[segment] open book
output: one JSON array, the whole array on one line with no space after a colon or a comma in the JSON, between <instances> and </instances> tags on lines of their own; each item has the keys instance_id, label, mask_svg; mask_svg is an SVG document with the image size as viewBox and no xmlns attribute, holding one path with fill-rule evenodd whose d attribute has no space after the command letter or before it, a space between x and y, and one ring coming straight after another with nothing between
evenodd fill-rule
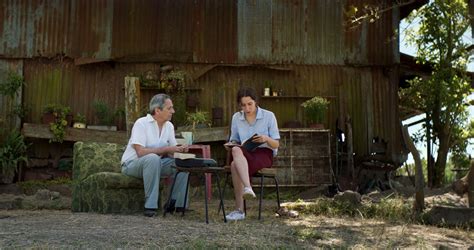
<instances>
[{"instance_id":1,"label":"open book","mask_svg":"<svg viewBox=\"0 0 474 250\"><path fill-rule=\"evenodd\" d=\"M173 155L173 158L178 159L189 159L196 158L196 155L191 153L179 153L175 152Z\"/></svg>"},{"instance_id":2,"label":"open book","mask_svg":"<svg viewBox=\"0 0 474 250\"><path fill-rule=\"evenodd\" d=\"M239 146L245 148L246 150L250 152L253 151L259 146L265 143L261 142L254 142L253 139L258 136L258 134L254 134L254 135L242 143L242 145L231 142L229 142L223 145L230 147L237 146Z\"/></svg>"}]
</instances>

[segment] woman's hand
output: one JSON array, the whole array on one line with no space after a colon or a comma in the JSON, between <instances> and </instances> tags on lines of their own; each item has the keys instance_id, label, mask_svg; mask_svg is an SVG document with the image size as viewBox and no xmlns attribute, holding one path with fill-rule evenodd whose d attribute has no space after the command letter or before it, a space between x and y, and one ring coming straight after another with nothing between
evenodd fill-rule
<instances>
[{"instance_id":1,"label":"woman's hand","mask_svg":"<svg viewBox=\"0 0 474 250\"><path fill-rule=\"evenodd\" d=\"M253 140L251 141L258 143L264 143L268 142L268 139L269 137L265 135L257 135L259 136L254 136Z\"/></svg>"}]
</instances>

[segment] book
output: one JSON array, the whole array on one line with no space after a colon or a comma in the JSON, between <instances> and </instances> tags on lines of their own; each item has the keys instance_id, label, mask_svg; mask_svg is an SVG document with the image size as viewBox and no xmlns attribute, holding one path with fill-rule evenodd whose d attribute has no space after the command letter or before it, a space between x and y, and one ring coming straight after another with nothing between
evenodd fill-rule
<instances>
[{"instance_id":1,"label":"book","mask_svg":"<svg viewBox=\"0 0 474 250\"><path fill-rule=\"evenodd\" d=\"M191 153L179 153L175 152L173 155L173 158L178 159L183 159L181 160L187 159L191 159L196 158L196 155Z\"/></svg>"},{"instance_id":2,"label":"book","mask_svg":"<svg viewBox=\"0 0 474 250\"><path fill-rule=\"evenodd\" d=\"M254 151L257 147L265 143L261 142L254 142L253 139L258 136L258 134L254 134L254 135L242 143L241 145L233 142L229 142L224 144L225 146L230 147L239 146L246 149L246 150L250 152Z\"/></svg>"}]
</instances>

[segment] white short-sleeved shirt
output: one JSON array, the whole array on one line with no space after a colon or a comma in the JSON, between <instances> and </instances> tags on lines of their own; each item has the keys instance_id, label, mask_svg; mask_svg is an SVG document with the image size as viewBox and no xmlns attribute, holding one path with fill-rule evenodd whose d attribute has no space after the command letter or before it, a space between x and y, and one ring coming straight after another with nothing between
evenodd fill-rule
<instances>
[{"instance_id":1,"label":"white short-sleeved shirt","mask_svg":"<svg viewBox=\"0 0 474 250\"><path fill-rule=\"evenodd\" d=\"M135 144L140 145L147 148L154 148L168 146L173 146L177 145L175 137L174 127L171 122L167 121L164 124L160 135L159 127L155 119L149 114L147 116L139 118L134 124L132 130L131 137L129 141L126 149L122 157L121 161L122 163L139 158L133 146Z\"/></svg>"}]
</instances>

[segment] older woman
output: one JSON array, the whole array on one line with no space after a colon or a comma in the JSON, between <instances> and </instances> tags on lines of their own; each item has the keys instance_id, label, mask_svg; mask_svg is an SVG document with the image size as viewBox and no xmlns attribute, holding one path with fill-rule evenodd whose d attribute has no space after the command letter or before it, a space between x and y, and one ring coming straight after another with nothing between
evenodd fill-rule
<instances>
[{"instance_id":1,"label":"older woman","mask_svg":"<svg viewBox=\"0 0 474 250\"><path fill-rule=\"evenodd\" d=\"M230 142L225 144L226 148L231 151L232 155L231 169L235 198L235 210L230 213L226 216L227 220L241 220L245 219L245 214L243 211L243 199L255 198L255 194L251 186L249 176L254 175L259 169L271 167L273 162L273 156L276 155L280 137L276 119L273 113L258 106L256 91L251 88L241 88L238 92L237 97L237 101L241 109L241 111L235 113L232 118ZM250 138L254 142L261 145L251 151L239 146L231 147L232 145L241 144Z\"/></svg>"}]
</instances>

